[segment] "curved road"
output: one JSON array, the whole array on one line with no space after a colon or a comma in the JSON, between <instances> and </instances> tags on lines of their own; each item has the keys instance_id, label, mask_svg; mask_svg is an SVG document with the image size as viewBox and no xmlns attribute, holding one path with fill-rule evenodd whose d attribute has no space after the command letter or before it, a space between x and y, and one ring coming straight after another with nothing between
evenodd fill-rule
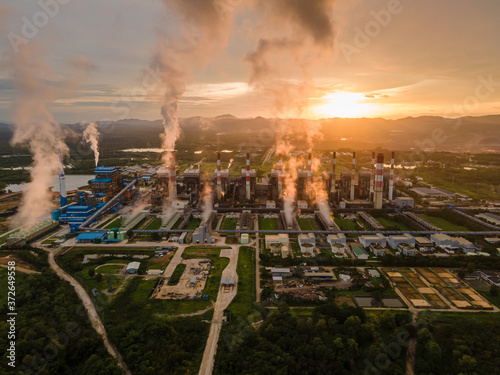
<instances>
[{"instance_id":1,"label":"curved road","mask_svg":"<svg viewBox=\"0 0 500 375\"><path fill-rule=\"evenodd\" d=\"M54 251L47 250L49 254L48 259L50 266L60 278L69 282L74 288L76 292L86 309L90 320L94 329L100 334L109 353L112 356L117 360L119 365L128 375L132 375L126 364L123 360L120 354L114 345L110 341L108 337L104 326L99 316L91 299L83 287L74 279L59 267L54 258Z\"/></svg>"}]
</instances>

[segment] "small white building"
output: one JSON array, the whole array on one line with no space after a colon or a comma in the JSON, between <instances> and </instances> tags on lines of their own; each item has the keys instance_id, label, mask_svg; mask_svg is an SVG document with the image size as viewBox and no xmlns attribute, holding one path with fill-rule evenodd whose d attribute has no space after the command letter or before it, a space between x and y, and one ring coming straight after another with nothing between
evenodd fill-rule
<instances>
[{"instance_id":1,"label":"small white building","mask_svg":"<svg viewBox=\"0 0 500 375\"><path fill-rule=\"evenodd\" d=\"M430 236L430 240L437 246L442 247L449 247L470 248L474 248L474 245L469 241L463 238L459 237L452 237L446 234L440 233L435 233Z\"/></svg>"},{"instance_id":2,"label":"small white building","mask_svg":"<svg viewBox=\"0 0 500 375\"><path fill-rule=\"evenodd\" d=\"M409 208L413 209L415 207L414 200L413 198L409 197L398 197L395 199L395 203L396 207L400 209Z\"/></svg>"},{"instance_id":3,"label":"small white building","mask_svg":"<svg viewBox=\"0 0 500 375\"><path fill-rule=\"evenodd\" d=\"M279 276L284 277L288 277L292 276L292 272L291 272L290 268L273 268L275 267L271 268L271 275L272 277Z\"/></svg>"},{"instance_id":4,"label":"small white building","mask_svg":"<svg viewBox=\"0 0 500 375\"><path fill-rule=\"evenodd\" d=\"M415 238L406 232L405 234L401 235L392 235L388 237L388 243L391 248L395 249L401 244L408 244L414 247L415 245Z\"/></svg>"},{"instance_id":5,"label":"small white building","mask_svg":"<svg viewBox=\"0 0 500 375\"><path fill-rule=\"evenodd\" d=\"M275 209L276 207L276 202L273 200L268 200L266 203L266 208L269 209Z\"/></svg>"},{"instance_id":6,"label":"small white building","mask_svg":"<svg viewBox=\"0 0 500 375\"><path fill-rule=\"evenodd\" d=\"M365 248L369 247L371 245L375 244L379 244L385 248L387 245L387 238L380 233L378 233L374 235L363 235L359 237L359 241L363 246Z\"/></svg>"},{"instance_id":7,"label":"small white building","mask_svg":"<svg viewBox=\"0 0 500 375\"><path fill-rule=\"evenodd\" d=\"M306 209L308 208L308 204L307 201L303 200L299 200L298 199L297 204L298 209Z\"/></svg>"},{"instance_id":8,"label":"small white building","mask_svg":"<svg viewBox=\"0 0 500 375\"><path fill-rule=\"evenodd\" d=\"M134 274L137 273L137 272L140 267L140 262L136 261L132 262L131 262L127 265L126 272L130 274Z\"/></svg>"}]
</instances>

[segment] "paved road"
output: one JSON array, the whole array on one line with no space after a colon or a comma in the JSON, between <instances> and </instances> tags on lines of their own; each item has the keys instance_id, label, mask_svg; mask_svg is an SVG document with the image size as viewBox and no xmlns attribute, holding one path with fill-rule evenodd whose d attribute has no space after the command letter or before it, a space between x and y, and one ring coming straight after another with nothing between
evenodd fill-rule
<instances>
[{"instance_id":1,"label":"paved road","mask_svg":"<svg viewBox=\"0 0 500 375\"><path fill-rule=\"evenodd\" d=\"M259 239L259 235L257 232L256 237L255 243L256 253L255 259L256 263L255 265L256 273L256 302L259 303L261 299L260 294L261 296L260 279L260 250L259 246L260 242ZM259 229L258 215L256 215L255 220L255 224L254 228Z\"/></svg>"},{"instance_id":2,"label":"paved road","mask_svg":"<svg viewBox=\"0 0 500 375\"><path fill-rule=\"evenodd\" d=\"M191 246L191 244L181 245L180 243L177 250L176 250L174 255L167 266L162 276L164 278L170 278L175 270L178 264L182 263L183 257L182 259L182 254L186 247Z\"/></svg>"},{"instance_id":3,"label":"paved road","mask_svg":"<svg viewBox=\"0 0 500 375\"><path fill-rule=\"evenodd\" d=\"M239 245L230 245L232 249L222 249L219 257L225 257L229 258L229 263L222 273L222 277L235 277L235 285L229 292L224 293L223 289L219 289L209 334L207 341L200 368L199 375L208 375L212 374L219 336L222 326L223 313L224 311L236 295L238 282L237 265Z\"/></svg>"},{"instance_id":4,"label":"paved road","mask_svg":"<svg viewBox=\"0 0 500 375\"><path fill-rule=\"evenodd\" d=\"M104 326L99 316L91 299L83 287L74 279L60 268L54 260L54 251L48 251L49 254L48 259L50 266L60 278L69 282L74 288L77 294L86 308L88 315L94 329L100 334L109 353L111 355L117 360L120 367L122 367L126 374L132 374L118 351L114 345L110 341Z\"/></svg>"}]
</instances>

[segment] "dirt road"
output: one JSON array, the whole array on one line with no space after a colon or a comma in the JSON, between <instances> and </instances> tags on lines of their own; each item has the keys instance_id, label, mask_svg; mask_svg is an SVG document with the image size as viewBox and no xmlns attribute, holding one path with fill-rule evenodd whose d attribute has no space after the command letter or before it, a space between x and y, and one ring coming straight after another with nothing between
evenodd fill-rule
<instances>
[{"instance_id":1,"label":"dirt road","mask_svg":"<svg viewBox=\"0 0 500 375\"><path fill-rule=\"evenodd\" d=\"M50 266L60 278L69 282L74 288L76 292L86 309L90 320L94 329L100 334L109 353L111 355L118 361L119 366L123 368L126 374L132 374L116 348L109 340L104 326L99 316L91 299L83 287L74 279L60 268L54 260L54 251L48 251L48 259Z\"/></svg>"}]
</instances>

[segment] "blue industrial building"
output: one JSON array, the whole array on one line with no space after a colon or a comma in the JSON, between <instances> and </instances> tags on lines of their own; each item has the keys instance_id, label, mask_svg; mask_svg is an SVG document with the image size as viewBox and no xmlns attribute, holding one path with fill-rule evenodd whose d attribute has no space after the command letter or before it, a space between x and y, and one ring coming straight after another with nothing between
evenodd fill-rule
<instances>
[{"instance_id":1,"label":"blue industrial building","mask_svg":"<svg viewBox=\"0 0 500 375\"><path fill-rule=\"evenodd\" d=\"M107 237L107 233L105 232L87 232L79 234L76 238L76 242L79 243L102 243Z\"/></svg>"},{"instance_id":2,"label":"blue industrial building","mask_svg":"<svg viewBox=\"0 0 500 375\"><path fill-rule=\"evenodd\" d=\"M68 223L70 227L72 233L76 232L81 224L88 219L91 215L95 213L98 207L88 206L78 206L75 205L66 207L66 212L59 215L59 223Z\"/></svg>"}]
</instances>

